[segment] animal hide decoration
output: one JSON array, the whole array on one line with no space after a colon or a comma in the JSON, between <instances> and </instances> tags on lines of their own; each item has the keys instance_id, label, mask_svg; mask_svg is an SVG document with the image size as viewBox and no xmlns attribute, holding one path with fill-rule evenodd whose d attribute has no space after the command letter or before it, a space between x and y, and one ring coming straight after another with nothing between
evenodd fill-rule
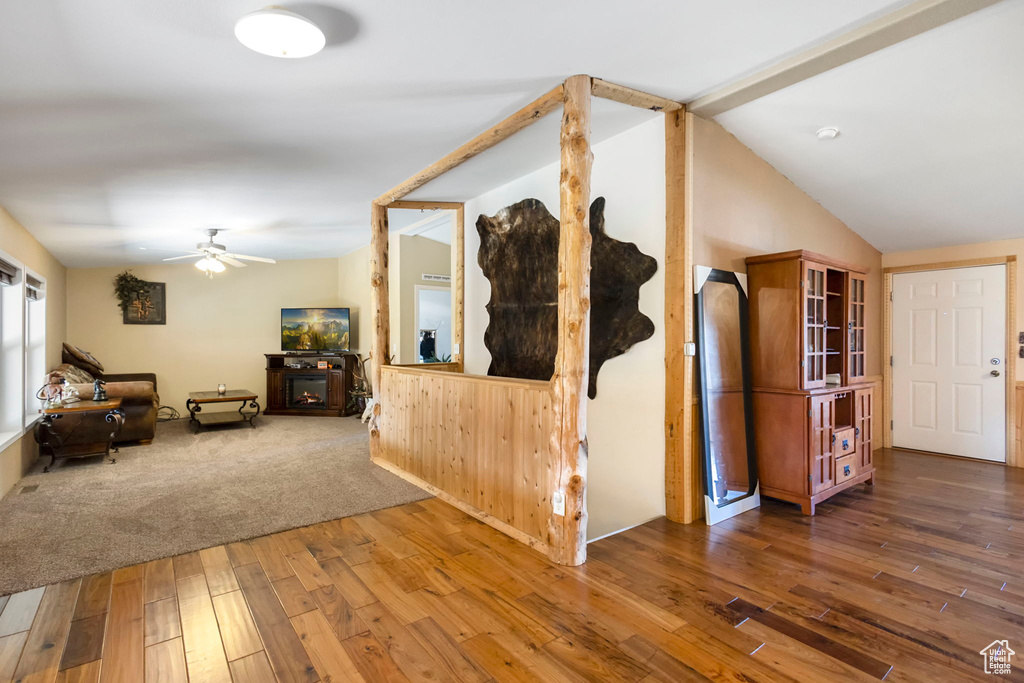
<instances>
[{"instance_id":1,"label":"animal hide decoration","mask_svg":"<svg viewBox=\"0 0 1024 683\"><path fill-rule=\"evenodd\" d=\"M488 375L543 380L551 379L554 370L557 347L559 222L538 199L526 199L500 210L494 217L480 216L476 224L481 243L478 253L478 263L491 285L491 297L487 307L490 320L483 340L492 357ZM590 207L591 255L591 333L588 396L595 398L598 372L605 361L626 352L633 345L651 337L654 332L654 323L638 309L639 287L657 271L657 260L640 252L636 245L609 238L604 229L604 197L598 197Z\"/></svg>"}]
</instances>

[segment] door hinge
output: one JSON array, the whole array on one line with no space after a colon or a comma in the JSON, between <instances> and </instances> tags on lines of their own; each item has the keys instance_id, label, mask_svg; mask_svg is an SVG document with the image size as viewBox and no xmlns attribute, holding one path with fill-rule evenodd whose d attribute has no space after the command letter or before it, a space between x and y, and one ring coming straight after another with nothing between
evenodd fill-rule
<instances>
[{"instance_id":1,"label":"door hinge","mask_svg":"<svg viewBox=\"0 0 1024 683\"><path fill-rule=\"evenodd\" d=\"M800 365L801 368L805 367L805 361L803 360L801 360Z\"/></svg>"},{"instance_id":2,"label":"door hinge","mask_svg":"<svg viewBox=\"0 0 1024 683\"><path fill-rule=\"evenodd\" d=\"M893 356L890 356L890 367L894 367L894 361Z\"/></svg>"},{"instance_id":3,"label":"door hinge","mask_svg":"<svg viewBox=\"0 0 1024 683\"><path fill-rule=\"evenodd\" d=\"M809 482L813 481L812 476L810 475L808 475L808 480Z\"/></svg>"},{"instance_id":4,"label":"door hinge","mask_svg":"<svg viewBox=\"0 0 1024 683\"><path fill-rule=\"evenodd\" d=\"M808 409L808 416L811 417L813 416L813 410Z\"/></svg>"},{"instance_id":5,"label":"door hinge","mask_svg":"<svg viewBox=\"0 0 1024 683\"><path fill-rule=\"evenodd\" d=\"M890 422L890 429L893 429L894 427L894 422L892 419Z\"/></svg>"},{"instance_id":6,"label":"door hinge","mask_svg":"<svg viewBox=\"0 0 1024 683\"><path fill-rule=\"evenodd\" d=\"M800 287L803 288L804 288L807 281L803 280L801 280L800 283Z\"/></svg>"},{"instance_id":7,"label":"door hinge","mask_svg":"<svg viewBox=\"0 0 1024 683\"><path fill-rule=\"evenodd\" d=\"M893 291L890 291L889 296L890 301L892 301L894 300Z\"/></svg>"}]
</instances>

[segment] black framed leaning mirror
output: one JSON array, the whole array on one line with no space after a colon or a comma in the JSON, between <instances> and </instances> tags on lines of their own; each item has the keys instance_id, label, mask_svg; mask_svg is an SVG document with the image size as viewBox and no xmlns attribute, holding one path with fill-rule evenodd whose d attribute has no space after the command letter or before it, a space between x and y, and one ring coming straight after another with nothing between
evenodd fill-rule
<instances>
[{"instance_id":1,"label":"black framed leaning mirror","mask_svg":"<svg viewBox=\"0 0 1024 683\"><path fill-rule=\"evenodd\" d=\"M705 492L706 520L712 524L759 505L753 414L752 380L749 344L748 303L745 288L746 275L698 266L695 270L696 330L701 423L701 446Z\"/></svg>"}]
</instances>

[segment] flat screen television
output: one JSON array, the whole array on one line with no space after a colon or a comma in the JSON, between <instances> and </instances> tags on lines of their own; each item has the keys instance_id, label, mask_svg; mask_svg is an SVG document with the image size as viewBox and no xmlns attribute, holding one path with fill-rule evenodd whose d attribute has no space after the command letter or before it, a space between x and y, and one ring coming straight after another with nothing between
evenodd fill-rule
<instances>
[{"instance_id":1,"label":"flat screen television","mask_svg":"<svg viewBox=\"0 0 1024 683\"><path fill-rule=\"evenodd\" d=\"M349 308L282 308L281 316L282 351L348 351L350 342Z\"/></svg>"}]
</instances>

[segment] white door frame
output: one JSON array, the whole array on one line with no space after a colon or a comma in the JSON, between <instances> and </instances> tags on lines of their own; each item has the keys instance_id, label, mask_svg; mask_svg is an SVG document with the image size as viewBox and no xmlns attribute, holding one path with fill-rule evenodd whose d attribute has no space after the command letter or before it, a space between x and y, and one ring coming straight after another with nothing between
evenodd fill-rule
<instances>
[{"instance_id":1,"label":"white door frame","mask_svg":"<svg viewBox=\"0 0 1024 683\"><path fill-rule=\"evenodd\" d=\"M446 291L452 293L452 287L418 284L414 286L414 331L414 350L413 363L419 364L419 311L419 292L422 290ZM454 330L454 316L455 302L453 296L451 321L453 326L452 333L452 349L454 350L455 339ZM455 358L454 352L451 358Z\"/></svg>"},{"instance_id":2,"label":"white door frame","mask_svg":"<svg viewBox=\"0 0 1024 683\"><path fill-rule=\"evenodd\" d=\"M1007 332L1005 376L1006 386L1006 414L1005 418L1006 440L1006 466L1024 467L1024 453L1019 452L1016 446L1015 409L1017 351L1016 298L1016 255L1010 255L957 261L941 262L884 268L883 327L883 419L882 430L884 447L892 449L892 421L893 387L891 362L893 351L892 341L893 291L892 285L893 275L899 273L952 269L968 267L1006 264L1006 328Z\"/></svg>"}]
</instances>

